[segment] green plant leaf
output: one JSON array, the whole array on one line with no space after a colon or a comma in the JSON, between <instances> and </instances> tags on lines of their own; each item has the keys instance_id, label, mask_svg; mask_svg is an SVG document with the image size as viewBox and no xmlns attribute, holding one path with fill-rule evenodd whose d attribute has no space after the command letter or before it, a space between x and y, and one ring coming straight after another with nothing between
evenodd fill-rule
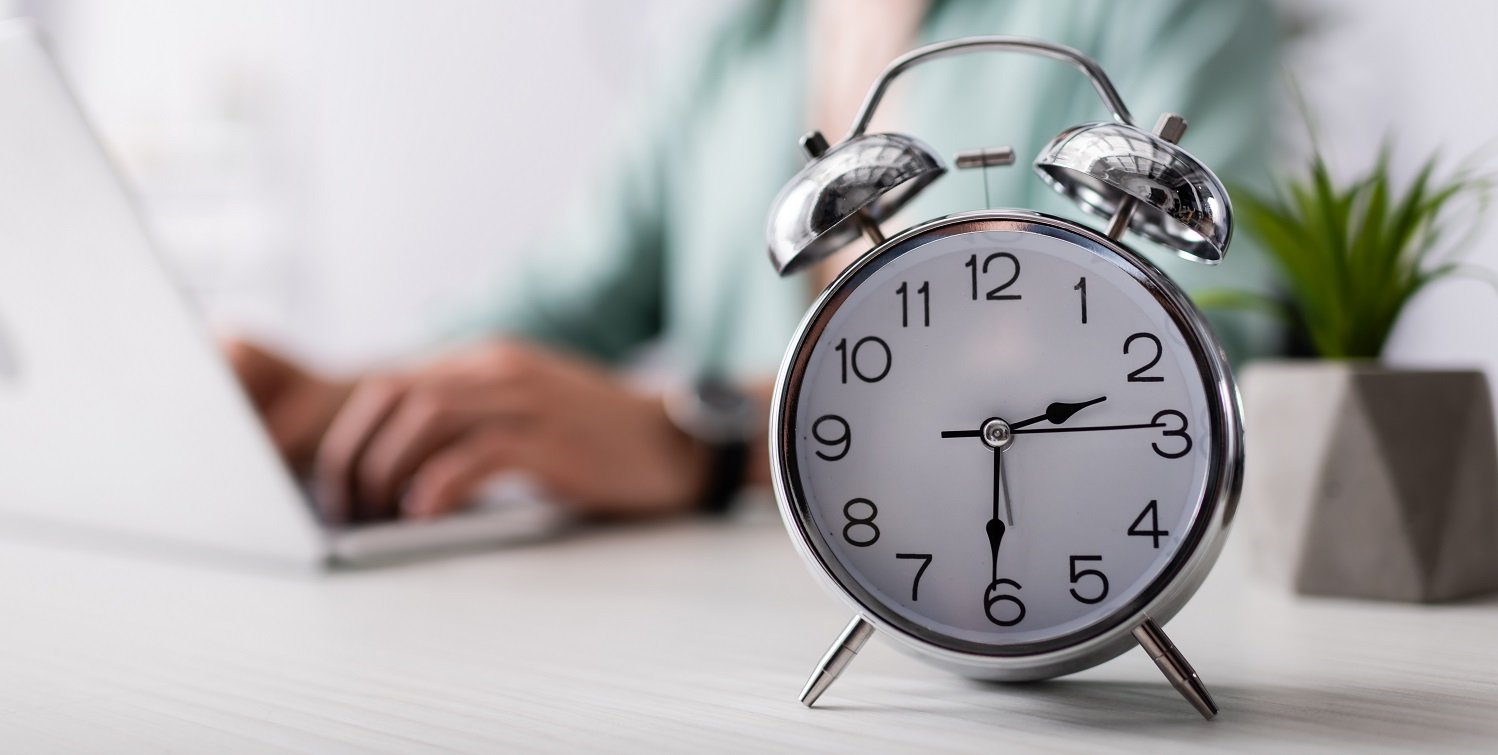
<instances>
[{"instance_id":1,"label":"green plant leaf","mask_svg":"<svg viewBox=\"0 0 1498 755\"><path fill-rule=\"evenodd\" d=\"M1284 279L1285 299L1252 292L1207 292L1197 297L1203 307L1254 309L1285 320L1324 358L1377 358L1401 312L1413 296L1434 281L1475 268L1440 259L1455 204L1474 199L1476 209L1464 240L1469 240L1485 211L1492 181L1462 173L1438 179L1438 157L1426 159L1406 188L1399 191L1391 177L1391 147L1384 145L1367 175L1339 184L1321 154L1314 154L1303 176L1280 180L1270 195L1235 189L1235 203L1241 221L1260 241ZM1498 275L1487 277L1498 290Z\"/></svg>"},{"instance_id":2,"label":"green plant leaf","mask_svg":"<svg viewBox=\"0 0 1498 755\"><path fill-rule=\"evenodd\" d=\"M1273 317L1289 324L1295 319L1294 314L1283 300L1265 293L1232 289L1211 289L1197 292L1191 296L1199 308L1210 310L1223 310L1230 309L1256 311Z\"/></svg>"}]
</instances>

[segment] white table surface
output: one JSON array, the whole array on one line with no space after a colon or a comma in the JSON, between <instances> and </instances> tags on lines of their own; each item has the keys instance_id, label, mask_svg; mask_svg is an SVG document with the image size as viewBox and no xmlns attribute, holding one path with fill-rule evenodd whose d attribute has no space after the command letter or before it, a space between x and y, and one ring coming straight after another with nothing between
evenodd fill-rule
<instances>
[{"instance_id":1,"label":"white table surface","mask_svg":"<svg viewBox=\"0 0 1498 755\"><path fill-rule=\"evenodd\" d=\"M776 521L753 516L747 523L683 522L581 534L542 546L434 560L391 568L308 577L263 574L87 551L49 540L0 539L0 752L144 751L198 753L260 752L598 750L703 751L1056 751L1498 749L1498 601L1431 608L1293 598L1249 578L1244 536L1231 539L1221 565L1167 631L1199 670L1223 710L1215 722L1202 721L1137 649L1097 669L1054 682L1012 686L978 684L929 668L876 637L817 707L808 711L795 698L808 673L849 616L814 584Z\"/></svg>"}]
</instances>

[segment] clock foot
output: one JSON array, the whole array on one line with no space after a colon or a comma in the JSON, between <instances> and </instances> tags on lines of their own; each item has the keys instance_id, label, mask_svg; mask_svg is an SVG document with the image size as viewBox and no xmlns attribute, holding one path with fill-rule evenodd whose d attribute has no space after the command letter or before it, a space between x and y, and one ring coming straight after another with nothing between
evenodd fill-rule
<instances>
[{"instance_id":1,"label":"clock foot","mask_svg":"<svg viewBox=\"0 0 1498 755\"><path fill-rule=\"evenodd\" d=\"M874 627L861 616L855 616L821 660L801 693L800 701L810 708L854 658L873 633Z\"/></svg>"},{"instance_id":2,"label":"clock foot","mask_svg":"<svg viewBox=\"0 0 1498 755\"><path fill-rule=\"evenodd\" d=\"M1146 617L1144 621L1132 631L1136 639L1179 693L1198 710L1204 718L1210 720L1217 714L1218 709L1206 688L1190 664L1153 619Z\"/></svg>"}]
</instances>

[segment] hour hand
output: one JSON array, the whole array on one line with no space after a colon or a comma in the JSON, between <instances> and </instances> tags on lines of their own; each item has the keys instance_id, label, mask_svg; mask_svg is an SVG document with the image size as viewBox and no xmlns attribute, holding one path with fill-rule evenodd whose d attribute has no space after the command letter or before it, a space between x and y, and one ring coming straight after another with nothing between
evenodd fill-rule
<instances>
[{"instance_id":1,"label":"hour hand","mask_svg":"<svg viewBox=\"0 0 1498 755\"><path fill-rule=\"evenodd\" d=\"M1106 401L1106 396L1101 396L1091 400L1079 402L1054 402L1049 404L1044 414L1014 423L1006 423L1009 431L1016 431L1046 421L1057 425L1062 424L1084 408ZM983 437L983 429L941 431L940 438L954 438Z\"/></svg>"},{"instance_id":2,"label":"hour hand","mask_svg":"<svg viewBox=\"0 0 1498 755\"><path fill-rule=\"evenodd\" d=\"M1078 412L1085 408L1106 401L1106 396L1101 396L1094 399L1078 402L1054 402L1049 404L1044 414L1014 423L1010 423L1010 430L1017 430L1044 421L1059 425L1067 421Z\"/></svg>"}]
</instances>

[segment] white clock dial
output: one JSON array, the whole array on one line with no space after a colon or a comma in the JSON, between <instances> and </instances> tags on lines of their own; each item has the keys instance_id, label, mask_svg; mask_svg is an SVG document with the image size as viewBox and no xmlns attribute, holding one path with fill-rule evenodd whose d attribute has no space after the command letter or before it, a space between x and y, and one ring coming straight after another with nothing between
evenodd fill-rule
<instances>
[{"instance_id":1,"label":"white clock dial","mask_svg":"<svg viewBox=\"0 0 1498 755\"><path fill-rule=\"evenodd\" d=\"M1063 231L993 230L917 237L886 263L869 265L832 297L791 390L792 427L786 438L789 475L813 547L843 586L894 624L949 647L986 652L1021 652L1076 640L1130 610L1190 544L1220 449L1214 448L1215 407L1197 355L1168 310L1119 255L1094 253ZM1000 421L1013 429L1007 442Z\"/></svg>"}]
</instances>

